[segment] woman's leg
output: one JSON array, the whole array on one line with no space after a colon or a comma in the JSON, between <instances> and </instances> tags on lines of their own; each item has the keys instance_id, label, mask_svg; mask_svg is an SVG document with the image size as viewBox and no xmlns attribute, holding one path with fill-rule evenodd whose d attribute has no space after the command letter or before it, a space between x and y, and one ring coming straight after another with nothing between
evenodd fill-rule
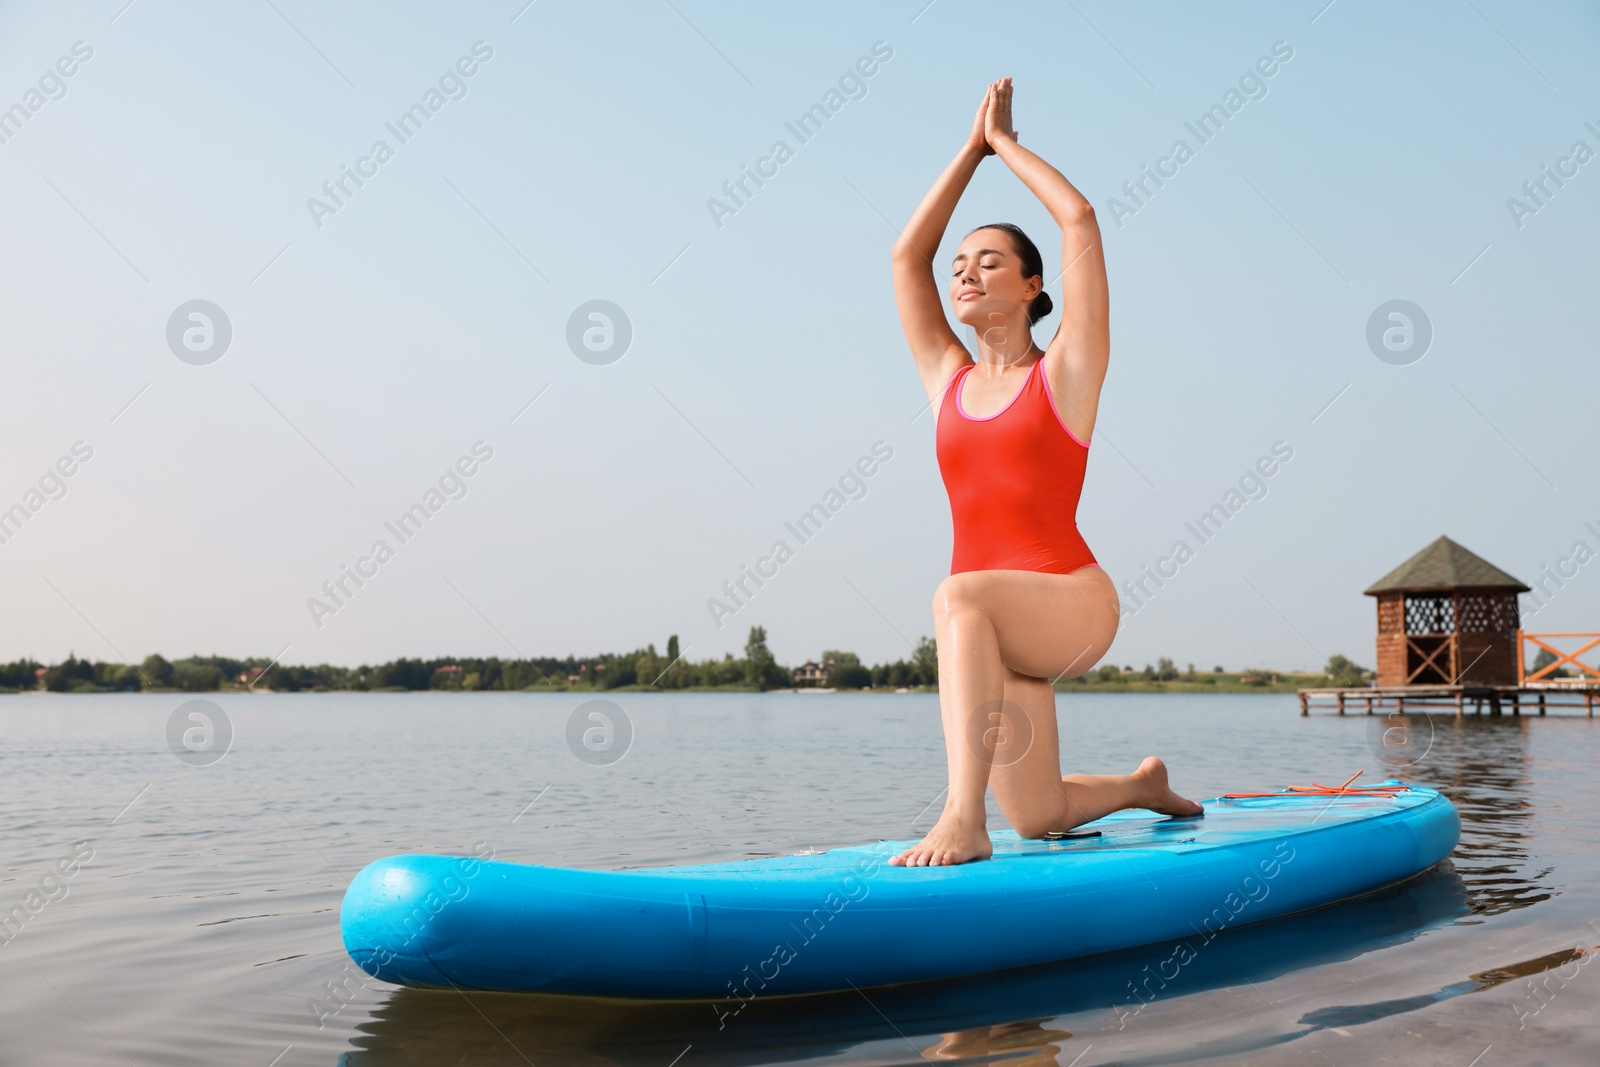
<instances>
[{"instance_id":1,"label":"woman's leg","mask_svg":"<svg viewBox=\"0 0 1600 1067\"><path fill-rule=\"evenodd\" d=\"M1140 807L1171 815L1199 814L1200 806L1173 793L1167 783L1167 771L1161 760L1148 756L1132 774L1116 775L1061 774L1054 689L1050 679L1025 676L1008 669L1005 700L1018 722L1009 732L1015 748L1010 752L997 748L989 783L1008 822L1023 837L1036 838L1053 831L1064 831L1126 808ZM1092 661L1082 665L1080 672L1092 665Z\"/></svg>"},{"instance_id":2,"label":"woman's leg","mask_svg":"<svg viewBox=\"0 0 1600 1067\"><path fill-rule=\"evenodd\" d=\"M955 586L975 583L954 583L955 576L940 584L934 602L941 717L946 748L949 785L944 808L936 825L917 847L890 859L892 865L938 865L958 863L990 856L992 849L986 826L986 794L996 733L996 713L1002 707L1006 671L1002 663L996 630L989 616L979 607L977 596Z\"/></svg>"},{"instance_id":3,"label":"woman's leg","mask_svg":"<svg viewBox=\"0 0 1600 1067\"><path fill-rule=\"evenodd\" d=\"M1018 832L1030 837L1076 825L1124 807L1161 805L1175 814L1190 814L1199 807L1170 792L1161 762L1149 760L1132 776L1061 776L1051 678L1087 670L1106 652L1115 634L1118 607L1114 586L1097 566L1066 575L1019 571L974 571L953 575L941 583L933 604L939 653L940 699L951 785L940 821L919 844L890 860L893 865L940 865L987 857L991 853L983 797L992 779L999 804Z\"/></svg>"}]
</instances>

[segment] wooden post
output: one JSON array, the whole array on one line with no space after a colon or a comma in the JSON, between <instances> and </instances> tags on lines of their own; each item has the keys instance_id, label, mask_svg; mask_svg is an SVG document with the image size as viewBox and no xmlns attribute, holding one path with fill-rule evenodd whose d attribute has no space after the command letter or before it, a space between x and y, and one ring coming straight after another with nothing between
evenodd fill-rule
<instances>
[{"instance_id":1,"label":"wooden post","mask_svg":"<svg viewBox=\"0 0 1600 1067\"><path fill-rule=\"evenodd\" d=\"M1502 709L1498 691L1489 693L1490 710L1490 714L1497 717L1501 715Z\"/></svg>"},{"instance_id":2,"label":"wooden post","mask_svg":"<svg viewBox=\"0 0 1600 1067\"><path fill-rule=\"evenodd\" d=\"M1463 701L1463 695L1459 690L1455 696L1455 714L1457 718L1461 718L1464 714Z\"/></svg>"},{"instance_id":3,"label":"wooden post","mask_svg":"<svg viewBox=\"0 0 1600 1067\"><path fill-rule=\"evenodd\" d=\"M1336 693L1337 705L1337 714L1341 716L1345 714L1345 693L1341 690Z\"/></svg>"},{"instance_id":4,"label":"wooden post","mask_svg":"<svg viewBox=\"0 0 1600 1067\"><path fill-rule=\"evenodd\" d=\"M1364 698L1366 715L1371 716L1373 713L1373 708L1372 699L1370 695L1364 696Z\"/></svg>"},{"instance_id":5,"label":"wooden post","mask_svg":"<svg viewBox=\"0 0 1600 1067\"><path fill-rule=\"evenodd\" d=\"M1304 692L1299 693L1300 713L1302 717L1308 716L1308 695Z\"/></svg>"},{"instance_id":6,"label":"wooden post","mask_svg":"<svg viewBox=\"0 0 1600 1067\"><path fill-rule=\"evenodd\" d=\"M1520 696L1518 691L1514 690L1511 693L1511 700L1513 711L1513 715L1520 717Z\"/></svg>"},{"instance_id":7,"label":"wooden post","mask_svg":"<svg viewBox=\"0 0 1600 1067\"><path fill-rule=\"evenodd\" d=\"M1586 692L1586 717L1593 718L1593 700L1594 694L1591 692Z\"/></svg>"},{"instance_id":8,"label":"wooden post","mask_svg":"<svg viewBox=\"0 0 1600 1067\"><path fill-rule=\"evenodd\" d=\"M1543 717L1546 713L1545 693L1541 690L1538 694L1538 714Z\"/></svg>"},{"instance_id":9,"label":"wooden post","mask_svg":"<svg viewBox=\"0 0 1600 1067\"><path fill-rule=\"evenodd\" d=\"M1396 697L1396 710L1397 714L1403 714L1404 710L1404 699L1403 695L1397 694Z\"/></svg>"}]
</instances>

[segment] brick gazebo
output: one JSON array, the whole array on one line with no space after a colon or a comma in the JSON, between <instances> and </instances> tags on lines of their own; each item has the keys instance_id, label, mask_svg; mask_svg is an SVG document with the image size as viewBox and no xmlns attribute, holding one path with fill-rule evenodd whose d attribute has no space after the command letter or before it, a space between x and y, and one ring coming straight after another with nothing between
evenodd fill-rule
<instances>
[{"instance_id":1,"label":"brick gazebo","mask_svg":"<svg viewBox=\"0 0 1600 1067\"><path fill-rule=\"evenodd\" d=\"M1377 687L1460 685L1517 686L1517 635L1519 627L1518 594L1530 591L1528 586L1442 535L1363 592L1377 599L1378 632L1376 641Z\"/></svg>"}]
</instances>

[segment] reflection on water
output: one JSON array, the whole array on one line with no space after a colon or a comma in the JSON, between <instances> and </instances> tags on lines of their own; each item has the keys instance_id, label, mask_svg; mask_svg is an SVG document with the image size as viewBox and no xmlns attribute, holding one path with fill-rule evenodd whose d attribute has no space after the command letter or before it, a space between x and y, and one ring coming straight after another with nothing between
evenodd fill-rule
<instances>
[{"instance_id":1,"label":"reflection on water","mask_svg":"<svg viewBox=\"0 0 1600 1067\"><path fill-rule=\"evenodd\" d=\"M352 1067L391 1067L442 1062L446 1055L484 1064L536 1062L542 1066L610 1063L662 1067L692 1046L695 1065L767 1063L837 1055L864 1041L888 1040L929 1059L968 1058L983 1061L1050 1056L1072 1035L1040 1021L1082 1011L1102 1011L1125 1028L1155 1002L1209 990L1271 980L1295 969L1349 959L1375 949L1399 944L1468 913L1466 888L1447 862L1402 886L1326 909L1235 928L1207 941L1191 939L1190 961L1175 972L1152 977L1174 954L1170 943L1080 960L968 978L801 997L758 998L723 1027L710 1003L628 1001L554 996L396 990L363 1025L346 1062Z\"/></svg>"},{"instance_id":2,"label":"reflection on water","mask_svg":"<svg viewBox=\"0 0 1600 1067\"><path fill-rule=\"evenodd\" d=\"M1469 906L1474 916L1489 916L1523 908L1550 898L1559 890L1548 880L1553 867L1537 867L1529 857L1529 825L1534 814L1528 771L1531 719L1522 717L1393 715L1384 717L1390 722L1402 722L1412 741L1399 748L1412 754L1386 757L1391 775L1438 789L1453 801L1462 819L1461 840L1452 857L1468 893Z\"/></svg>"},{"instance_id":3,"label":"reflection on water","mask_svg":"<svg viewBox=\"0 0 1600 1067\"><path fill-rule=\"evenodd\" d=\"M1469 976L1467 980L1446 985L1435 992L1353 1006L1331 1006L1306 1013L1299 1021L1316 1029L1357 1025L1415 1010L1459 996L1486 990L1505 983L1555 970L1570 964L1581 965L1593 956L1595 948L1580 946L1554 952L1537 958L1498 967Z\"/></svg>"},{"instance_id":4,"label":"reflection on water","mask_svg":"<svg viewBox=\"0 0 1600 1067\"><path fill-rule=\"evenodd\" d=\"M1061 1047L1057 1042L1069 1041L1073 1035L1069 1032L1045 1027L1044 1020L1029 1020L999 1025L976 1027L943 1035L941 1041L921 1051L922 1056L932 1062L959 1059L971 1062L993 1062L1001 1060L1024 1067L1040 1067L1056 1064Z\"/></svg>"}]
</instances>

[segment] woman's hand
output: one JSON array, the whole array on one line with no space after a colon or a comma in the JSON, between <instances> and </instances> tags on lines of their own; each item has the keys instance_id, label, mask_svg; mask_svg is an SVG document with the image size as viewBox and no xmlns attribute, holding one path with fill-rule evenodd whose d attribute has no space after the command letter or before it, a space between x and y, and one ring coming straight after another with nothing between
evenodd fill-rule
<instances>
[{"instance_id":1,"label":"woman's hand","mask_svg":"<svg viewBox=\"0 0 1600 1067\"><path fill-rule=\"evenodd\" d=\"M990 155L995 153L997 142L1005 140L1017 141L1017 132L1012 127L1012 78L1005 77L991 84L982 114L984 139Z\"/></svg>"},{"instance_id":2,"label":"woman's hand","mask_svg":"<svg viewBox=\"0 0 1600 1067\"><path fill-rule=\"evenodd\" d=\"M995 93L995 82L987 88L985 97L977 109L972 130L969 136L966 147L977 151L984 156L996 154L988 142L986 117L990 112Z\"/></svg>"}]
</instances>

